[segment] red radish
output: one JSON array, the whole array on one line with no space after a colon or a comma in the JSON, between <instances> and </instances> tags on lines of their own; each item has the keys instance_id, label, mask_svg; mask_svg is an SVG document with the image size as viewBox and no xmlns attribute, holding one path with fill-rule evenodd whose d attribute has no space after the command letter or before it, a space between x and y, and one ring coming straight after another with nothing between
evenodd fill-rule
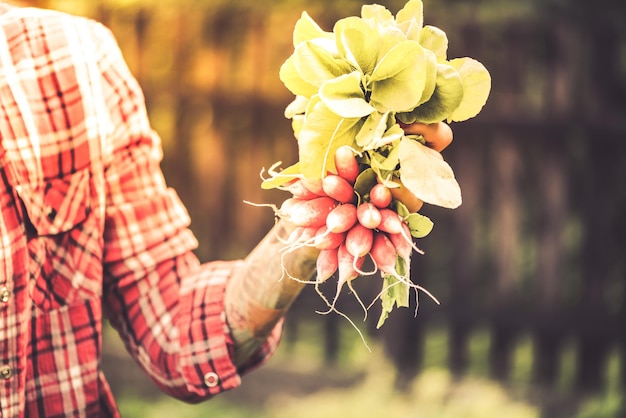
<instances>
[{"instance_id":1,"label":"red radish","mask_svg":"<svg viewBox=\"0 0 626 418\"><path fill-rule=\"evenodd\" d=\"M306 242L312 239L315 235L318 229L319 228L303 227L296 227L291 233L287 239L286 242L290 244L294 244L299 243Z\"/></svg>"},{"instance_id":2,"label":"red radish","mask_svg":"<svg viewBox=\"0 0 626 418\"><path fill-rule=\"evenodd\" d=\"M357 223L347 232L345 240L345 246L347 251L356 258L363 257L367 255L372 247L374 231L358 223Z\"/></svg>"},{"instance_id":3,"label":"red radish","mask_svg":"<svg viewBox=\"0 0 626 418\"><path fill-rule=\"evenodd\" d=\"M358 277L359 275L358 269L363 265L364 257L357 257L356 261L354 256L349 253L344 243L338 248L338 273L337 294L336 299L340 290L344 284Z\"/></svg>"},{"instance_id":4,"label":"red radish","mask_svg":"<svg viewBox=\"0 0 626 418\"><path fill-rule=\"evenodd\" d=\"M318 229L315 235L313 242L314 247L321 250L334 249L338 248L340 244L344 241L345 237L345 233L336 233L328 231L328 229L325 225Z\"/></svg>"},{"instance_id":5,"label":"red radish","mask_svg":"<svg viewBox=\"0 0 626 418\"><path fill-rule=\"evenodd\" d=\"M372 229L377 228L381 222L382 218L379 210L376 206L369 202L365 202L357 207L357 218L360 224L367 228Z\"/></svg>"},{"instance_id":6,"label":"red radish","mask_svg":"<svg viewBox=\"0 0 626 418\"><path fill-rule=\"evenodd\" d=\"M342 204L344 205L339 205L329 212L326 218L326 226L329 232L340 233L348 231L357 221L356 211L357 212L356 206L352 204Z\"/></svg>"},{"instance_id":7,"label":"red radish","mask_svg":"<svg viewBox=\"0 0 626 418\"><path fill-rule=\"evenodd\" d=\"M290 205L284 214L281 206L280 216L297 226L306 227L321 227L326 223L326 219L329 213L337 206L337 202L333 199L329 197L318 197L311 200L300 200Z\"/></svg>"},{"instance_id":8,"label":"red radish","mask_svg":"<svg viewBox=\"0 0 626 418\"><path fill-rule=\"evenodd\" d=\"M354 153L350 147L345 145L338 148L335 153L334 158L336 168L338 175L346 180L351 184L354 184L359 173L359 165Z\"/></svg>"},{"instance_id":9,"label":"red radish","mask_svg":"<svg viewBox=\"0 0 626 418\"><path fill-rule=\"evenodd\" d=\"M393 197L391 191L388 187L380 183L378 183L372 187L369 194L370 202L378 208L384 208L388 207L391 203Z\"/></svg>"},{"instance_id":10,"label":"red radish","mask_svg":"<svg viewBox=\"0 0 626 418\"><path fill-rule=\"evenodd\" d=\"M380 232L375 234L373 241L372 247L369 254L379 270L385 274L390 274L397 275L395 267L397 254L395 247L389 238L383 233Z\"/></svg>"},{"instance_id":11,"label":"red radish","mask_svg":"<svg viewBox=\"0 0 626 418\"><path fill-rule=\"evenodd\" d=\"M304 200L299 198L293 197L289 198L287 198L281 205L280 209L278 210L279 214L285 214L289 212L294 206L304 201Z\"/></svg>"},{"instance_id":12,"label":"red radish","mask_svg":"<svg viewBox=\"0 0 626 418\"><path fill-rule=\"evenodd\" d=\"M322 184L324 192L329 196L342 203L347 203L352 202L355 198L354 190L351 184L341 176L333 174L329 174L322 179Z\"/></svg>"},{"instance_id":13,"label":"red radish","mask_svg":"<svg viewBox=\"0 0 626 418\"><path fill-rule=\"evenodd\" d=\"M320 251L316 262L317 276L316 282L322 283L332 276L338 268L338 249L336 248L334 249L328 249Z\"/></svg>"},{"instance_id":14,"label":"red radish","mask_svg":"<svg viewBox=\"0 0 626 418\"><path fill-rule=\"evenodd\" d=\"M402 233L404 232L403 225L402 227L403 222L398 213L390 209L380 209L381 221L378 227L379 230L392 234Z\"/></svg>"},{"instance_id":15,"label":"red radish","mask_svg":"<svg viewBox=\"0 0 626 418\"><path fill-rule=\"evenodd\" d=\"M409 245L417 252L421 254L425 253L414 244L410 232L410 228L406 228L406 224L396 212L390 209L380 209L382 219L380 224L377 229L381 231L386 232L391 235L394 234L400 234Z\"/></svg>"},{"instance_id":16,"label":"red radish","mask_svg":"<svg viewBox=\"0 0 626 418\"><path fill-rule=\"evenodd\" d=\"M303 186L310 191L319 196L326 196L326 194L323 189L322 184L322 180L320 179L312 179L304 177L300 179L300 180Z\"/></svg>"},{"instance_id":17,"label":"red radish","mask_svg":"<svg viewBox=\"0 0 626 418\"><path fill-rule=\"evenodd\" d=\"M402 223L405 234L389 234L389 237L395 248L399 256L408 261L410 258L413 250L412 239L411 242L407 241L406 236L410 236L410 229L408 225L404 222Z\"/></svg>"},{"instance_id":18,"label":"red radish","mask_svg":"<svg viewBox=\"0 0 626 418\"><path fill-rule=\"evenodd\" d=\"M295 197L309 200L319 196L319 194L317 194L305 187L303 180L297 179L290 183L285 186L285 190L289 191Z\"/></svg>"}]
</instances>

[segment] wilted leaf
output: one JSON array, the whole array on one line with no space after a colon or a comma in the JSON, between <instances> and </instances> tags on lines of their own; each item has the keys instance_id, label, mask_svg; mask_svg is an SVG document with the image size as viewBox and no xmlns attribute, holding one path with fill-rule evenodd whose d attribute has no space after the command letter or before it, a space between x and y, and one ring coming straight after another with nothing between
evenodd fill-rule
<instances>
[{"instance_id":1,"label":"wilted leaf","mask_svg":"<svg viewBox=\"0 0 626 418\"><path fill-rule=\"evenodd\" d=\"M400 178L405 187L411 191L414 195L426 203L452 209L460 206L462 200L460 187L456 180L452 169L443 159L440 153L423 145L419 142L405 137L399 144Z\"/></svg>"}]
</instances>

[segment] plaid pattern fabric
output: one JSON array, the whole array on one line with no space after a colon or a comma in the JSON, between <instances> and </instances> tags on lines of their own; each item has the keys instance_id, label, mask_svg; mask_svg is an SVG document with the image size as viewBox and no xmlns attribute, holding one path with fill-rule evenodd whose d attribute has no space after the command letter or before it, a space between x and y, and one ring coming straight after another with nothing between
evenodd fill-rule
<instances>
[{"instance_id":1,"label":"plaid pattern fabric","mask_svg":"<svg viewBox=\"0 0 626 418\"><path fill-rule=\"evenodd\" d=\"M159 167L161 152L159 138L151 131L141 90L128 70L111 32L96 22L56 12L0 4L0 416L5 417L88 417L120 415L100 367L103 311L124 340L129 352L163 391L192 403L239 385L241 373L262 363L276 348L280 332L279 326L246 367L236 370L231 361L232 344L223 312L223 289L238 261L218 261L201 265L192 254L197 242L188 228L189 218L177 195L167 187Z\"/></svg>"}]
</instances>

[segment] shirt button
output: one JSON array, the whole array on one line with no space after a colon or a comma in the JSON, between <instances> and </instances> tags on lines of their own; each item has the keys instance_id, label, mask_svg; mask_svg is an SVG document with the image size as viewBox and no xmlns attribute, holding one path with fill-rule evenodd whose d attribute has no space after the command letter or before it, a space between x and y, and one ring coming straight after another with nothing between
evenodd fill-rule
<instances>
[{"instance_id":1,"label":"shirt button","mask_svg":"<svg viewBox=\"0 0 626 418\"><path fill-rule=\"evenodd\" d=\"M13 371L10 366L6 365L0 367L0 378L4 380L6 380L10 379L13 375Z\"/></svg>"},{"instance_id":2,"label":"shirt button","mask_svg":"<svg viewBox=\"0 0 626 418\"><path fill-rule=\"evenodd\" d=\"M57 215L57 211L55 208L51 207L47 207L46 210L46 215L48 219L48 220L52 222L56 217Z\"/></svg>"},{"instance_id":3,"label":"shirt button","mask_svg":"<svg viewBox=\"0 0 626 418\"><path fill-rule=\"evenodd\" d=\"M204 375L204 382L207 387L212 388L218 385L219 381L219 378L217 374L213 372L209 372Z\"/></svg>"},{"instance_id":4,"label":"shirt button","mask_svg":"<svg viewBox=\"0 0 626 418\"><path fill-rule=\"evenodd\" d=\"M7 287L6 286L2 286L1 288L0 286L0 302L4 303L8 303L8 302L10 299L11 294Z\"/></svg>"}]
</instances>

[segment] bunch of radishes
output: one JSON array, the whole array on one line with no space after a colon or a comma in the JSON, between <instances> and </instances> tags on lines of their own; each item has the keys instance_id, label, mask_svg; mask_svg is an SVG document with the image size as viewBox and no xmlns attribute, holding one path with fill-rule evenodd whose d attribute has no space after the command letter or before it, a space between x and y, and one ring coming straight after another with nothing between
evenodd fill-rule
<instances>
[{"instance_id":1,"label":"bunch of radishes","mask_svg":"<svg viewBox=\"0 0 626 418\"><path fill-rule=\"evenodd\" d=\"M276 211L277 215L295 225L296 229L286 241L286 251L306 245L320 250L316 265L317 269L316 284L323 283L337 272L337 289L335 302L344 283L351 287L351 281L360 276L379 273L383 276L393 276L397 282L417 288L421 288L409 281L408 266L413 249L420 251L413 243L409 226L392 207L393 199L391 189L382 183L376 183L360 194L353 188L362 168L354 151L347 145L338 148L334 156L336 173L330 173L318 180L299 178L293 180L283 187L293 194ZM368 271L361 270L367 257L371 258L374 267ZM403 263L402 274L397 269L398 262Z\"/></svg>"}]
</instances>

